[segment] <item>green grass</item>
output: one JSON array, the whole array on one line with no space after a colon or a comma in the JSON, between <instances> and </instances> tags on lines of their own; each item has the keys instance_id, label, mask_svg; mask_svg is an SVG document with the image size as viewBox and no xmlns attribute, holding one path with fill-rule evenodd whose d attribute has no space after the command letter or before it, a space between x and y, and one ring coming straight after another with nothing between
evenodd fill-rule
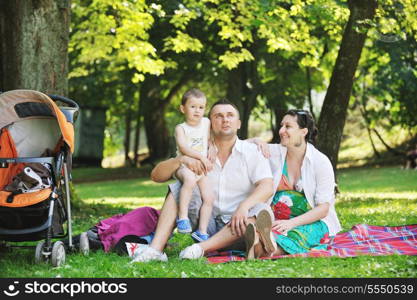
<instances>
[{"instance_id":1,"label":"green grass","mask_svg":"<svg viewBox=\"0 0 417 300\"><path fill-rule=\"evenodd\" d=\"M358 168L346 169L338 172L338 179L341 192L356 192L379 193L403 193L412 192L417 193L417 171L411 170L404 170L398 167L386 167L382 168Z\"/></svg>"},{"instance_id":2,"label":"green grass","mask_svg":"<svg viewBox=\"0 0 417 300\"><path fill-rule=\"evenodd\" d=\"M10 252L0 253L0 277L145 277L149 278L162 277L214 277L218 278L257 277L411 277L417 277L417 256L396 256L374 257L367 256L352 258L299 258L228 263L215 265L207 264L205 259L194 261L183 261L178 259L178 253L185 246L192 243L189 237L175 234L167 251L169 263L130 264L130 259L113 253L95 252L86 257L79 254L68 255L66 265L55 269L46 264L34 265L34 251L26 249L14 249ZM403 170L392 168L382 168L378 169L356 169L339 171L339 186L342 193L338 196L337 210L344 230L348 230L355 224L363 223L381 225L417 224L417 172ZM74 211L74 232L84 231L103 218L144 205L160 208L166 193L166 184L156 184L147 179L131 179L74 184L78 194L83 200L82 205Z\"/></svg>"}]
</instances>

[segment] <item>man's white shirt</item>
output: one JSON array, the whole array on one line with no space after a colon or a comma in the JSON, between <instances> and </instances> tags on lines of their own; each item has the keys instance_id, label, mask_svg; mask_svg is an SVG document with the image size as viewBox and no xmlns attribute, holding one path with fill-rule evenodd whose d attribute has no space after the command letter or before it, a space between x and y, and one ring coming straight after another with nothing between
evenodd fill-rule
<instances>
[{"instance_id":1,"label":"man's white shirt","mask_svg":"<svg viewBox=\"0 0 417 300\"><path fill-rule=\"evenodd\" d=\"M255 144L237 139L231 153L223 167L218 158L213 165L213 170L207 174L209 181L209 188L213 193L215 199L213 207L213 217L220 216L224 223L228 223L241 202L247 199L255 188L257 182L263 179L269 178L273 178L268 160L262 155ZM201 202L200 194L198 187L194 187L192 199L190 202L189 211L198 212ZM170 191L174 193L174 197L178 199L181 186L181 182L177 181L169 185Z\"/></svg>"},{"instance_id":2,"label":"man's white shirt","mask_svg":"<svg viewBox=\"0 0 417 300\"><path fill-rule=\"evenodd\" d=\"M208 175L210 186L215 196L215 201L213 209L215 215L220 215L224 223L228 223L241 202L245 200L252 192L255 188L256 183L263 179L269 178L273 178L268 161L260 152L255 144L237 139L231 154L223 166L221 164L218 158L214 164L213 169Z\"/></svg>"}]
</instances>

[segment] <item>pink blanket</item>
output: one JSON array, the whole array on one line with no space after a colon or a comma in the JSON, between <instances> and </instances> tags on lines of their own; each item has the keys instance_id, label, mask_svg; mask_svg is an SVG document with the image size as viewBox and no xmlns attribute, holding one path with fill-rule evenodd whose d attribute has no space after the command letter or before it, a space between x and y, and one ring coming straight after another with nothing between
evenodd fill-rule
<instances>
[{"instance_id":1,"label":"pink blanket","mask_svg":"<svg viewBox=\"0 0 417 300\"><path fill-rule=\"evenodd\" d=\"M274 259L298 257L352 257L362 255L369 255L373 256L386 255L417 255L417 225L390 226L375 226L363 224L359 224L352 227L350 231L337 234L336 236L328 241L328 250L312 251L308 253L289 255L284 255L265 258L261 259ZM244 257L229 251L211 254L208 259L209 263L219 263L235 261L245 261Z\"/></svg>"}]
</instances>

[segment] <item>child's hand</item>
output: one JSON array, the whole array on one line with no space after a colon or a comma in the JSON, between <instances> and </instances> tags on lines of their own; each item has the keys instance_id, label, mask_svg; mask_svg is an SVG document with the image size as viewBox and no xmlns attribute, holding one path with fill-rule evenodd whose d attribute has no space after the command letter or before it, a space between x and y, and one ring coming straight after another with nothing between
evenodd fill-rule
<instances>
[{"instance_id":1,"label":"child's hand","mask_svg":"<svg viewBox=\"0 0 417 300\"><path fill-rule=\"evenodd\" d=\"M202 158L201 161L203 164L205 168L207 174L209 172L213 169L213 165L210 160L206 158Z\"/></svg>"},{"instance_id":2,"label":"child's hand","mask_svg":"<svg viewBox=\"0 0 417 300\"><path fill-rule=\"evenodd\" d=\"M217 154L217 149L214 145L210 145L212 146L209 146L208 151L208 158L210 162L215 163L216 158Z\"/></svg>"},{"instance_id":3,"label":"child's hand","mask_svg":"<svg viewBox=\"0 0 417 300\"><path fill-rule=\"evenodd\" d=\"M261 151L264 157L268 159L269 159L271 155L270 154L269 147L267 143L258 138L253 138L251 139L246 140L253 143L255 143L258 147L259 151Z\"/></svg>"}]
</instances>

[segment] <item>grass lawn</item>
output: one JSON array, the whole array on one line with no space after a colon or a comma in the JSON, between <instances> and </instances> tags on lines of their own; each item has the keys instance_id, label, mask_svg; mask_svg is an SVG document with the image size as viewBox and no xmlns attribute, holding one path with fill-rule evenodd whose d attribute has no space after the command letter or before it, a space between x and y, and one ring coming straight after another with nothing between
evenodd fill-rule
<instances>
[{"instance_id":1,"label":"grass lawn","mask_svg":"<svg viewBox=\"0 0 417 300\"><path fill-rule=\"evenodd\" d=\"M417 277L417 256L401 256L338 258L299 258L231 263L214 265L207 264L205 258L195 261L183 261L178 259L178 254L182 247L192 243L189 237L175 234L167 253L169 257L169 263L130 264L130 259L112 253L96 252L86 256L75 254L68 255L66 264L58 269L46 264L34 265L34 250L22 249L14 249L10 252L0 253L0 277L148 277L152 278L169 277L214 277L218 278L263 277L388 277ZM339 171L339 186L341 191L336 207L344 230L348 230L355 224L364 223L376 225L390 225L417 224L417 172L402 170L395 168L380 168L376 169L353 169ZM166 191L166 184L156 184L147 179L128 179L122 180L76 183L75 186L77 193L83 201L73 212L74 230L77 233L84 231L103 218L141 206L161 207ZM76 174L86 174L81 170L76 170ZM97 171L89 170L90 175Z\"/></svg>"}]
</instances>

